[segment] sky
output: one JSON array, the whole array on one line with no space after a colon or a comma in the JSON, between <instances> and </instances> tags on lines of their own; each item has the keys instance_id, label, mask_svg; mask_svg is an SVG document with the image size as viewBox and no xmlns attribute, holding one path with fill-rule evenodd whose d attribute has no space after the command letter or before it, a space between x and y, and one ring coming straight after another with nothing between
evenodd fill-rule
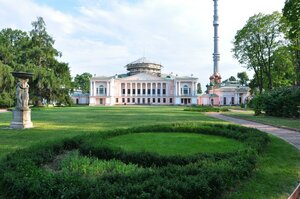
<instances>
[{"instance_id":1,"label":"sky","mask_svg":"<svg viewBox=\"0 0 300 199\"><path fill-rule=\"evenodd\" d=\"M163 65L162 73L168 74L172 73L181 76L189 76L198 77L203 89L209 81L209 77L213 72L213 0L0 0L0 29L7 28L20 29L24 31L32 30L31 22L36 21L37 17L42 17L46 23L47 32L55 39L55 48L63 53L60 60L69 63L72 77L87 72L99 76L109 76L126 73L125 65L142 57ZM269 14L275 11L281 11L284 5L285 0L219 0L219 44L220 58L219 71L224 80L242 71L246 71L250 77L254 74L242 66L234 59L231 50L233 46L232 42L237 31L243 27L248 19L255 14L262 13Z\"/></svg>"}]
</instances>

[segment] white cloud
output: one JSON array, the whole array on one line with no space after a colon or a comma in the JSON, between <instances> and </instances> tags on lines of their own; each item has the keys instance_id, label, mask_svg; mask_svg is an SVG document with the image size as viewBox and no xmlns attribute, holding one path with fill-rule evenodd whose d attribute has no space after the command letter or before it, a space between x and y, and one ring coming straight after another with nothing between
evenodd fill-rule
<instances>
[{"instance_id":1,"label":"white cloud","mask_svg":"<svg viewBox=\"0 0 300 199\"><path fill-rule=\"evenodd\" d=\"M208 82L208 77L212 74L213 30L212 22L213 14L213 1L185 0L148 0L131 2L116 0L92 1L81 0L76 12L65 12L31 0L24 0L20 1L14 0L0 0L0 28L12 27L29 31L31 27L30 23L38 16L42 16L46 22L48 31L56 41L55 47L63 53L62 60L68 62L73 76L79 73L88 72L99 75L112 75L126 72L123 66L145 54L148 58L163 64L165 73L173 72L180 75L188 75L192 74L197 77L203 86ZM232 56L231 50L232 46L231 42L237 30L243 27L249 17L259 12L270 13L276 10L281 10L284 5L284 0L263 0L228 0L219 2L220 28L220 50L221 56L220 71L224 79L244 70Z\"/></svg>"}]
</instances>

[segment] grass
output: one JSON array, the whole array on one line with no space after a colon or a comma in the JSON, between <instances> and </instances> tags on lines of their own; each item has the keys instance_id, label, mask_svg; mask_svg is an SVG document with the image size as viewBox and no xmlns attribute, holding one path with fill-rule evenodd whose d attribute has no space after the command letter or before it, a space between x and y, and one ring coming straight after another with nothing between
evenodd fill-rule
<instances>
[{"instance_id":1,"label":"grass","mask_svg":"<svg viewBox=\"0 0 300 199\"><path fill-rule=\"evenodd\" d=\"M199 124L208 123L226 123L219 120L206 116L202 113L196 112L183 111L183 107L157 107L153 106L149 107L140 106L132 107L128 106L124 107L119 107L77 107L38 109L32 110L32 120L35 128L23 130L12 130L6 129L10 124L12 117L12 113L0 113L0 157L1 157L20 148L25 148L43 142L71 137L78 135L90 133L100 130L108 130L112 128L124 128L136 126L170 123L175 122L195 122ZM243 182L236 191L227 197L231 199L244 198L287 198L296 186L300 178L300 152L290 145L276 137L272 137L272 140L266 151L260 159L257 165L257 169L252 178ZM293 126L299 129L299 120L293 121L292 119ZM250 113L243 116L248 116L253 118ZM239 115L241 113L229 113ZM268 118L267 121L274 120ZM263 115L258 117L264 118ZM288 123L287 119L284 123Z\"/></svg>"},{"instance_id":2,"label":"grass","mask_svg":"<svg viewBox=\"0 0 300 199\"><path fill-rule=\"evenodd\" d=\"M285 127L298 130L300 131L300 119L285 118L273 117L264 115L254 116L254 112L250 110L247 111L234 111L223 113L222 114L226 115L243 119L249 120L266 124L268 124L280 127Z\"/></svg>"},{"instance_id":3,"label":"grass","mask_svg":"<svg viewBox=\"0 0 300 199\"><path fill-rule=\"evenodd\" d=\"M235 140L217 136L199 134L187 133L170 133L156 132L154 133L138 133L119 136L114 137L107 140L108 144L109 144L115 147L119 147L126 151L132 151L136 152L143 151L154 153L157 153L161 155L189 155L196 154L202 152L208 153L221 152L227 152L239 150L242 150L246 148L242 143Z\"/></svg>"},{"instance_id":4,"label":"grass","mask_svg":"<svg viewBox=\"0 0 300 199\"><path fill-rule=\"evenodd\" d=\"M122 174L129 175L133 173L134 172L138 172L144 169L134 164L126 164L118 160L110 160L108 161L104 160L100 160L94 157L81 156L78 150L74 150L64 155L64 157L59 161L57 170L66 173L73 173L85 176L91 178L98 176L110 175L115 174Z\"/></svg>"}]
</instances>

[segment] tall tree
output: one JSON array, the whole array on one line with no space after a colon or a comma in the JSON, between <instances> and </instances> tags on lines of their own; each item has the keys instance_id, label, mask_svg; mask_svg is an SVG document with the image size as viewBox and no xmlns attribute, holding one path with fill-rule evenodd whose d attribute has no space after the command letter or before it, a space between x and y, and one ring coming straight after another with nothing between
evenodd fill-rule
<instances>
[{"instance_id":1,"label":"tall tree","mask_svg":"<svg viewBox=\"0 0 300 199\"><path fill-rule=\"evenodd\" d=\"M202 94L202 92L201 83L197 83L197 94Z\"/></svg>"},{"instance_id":2,"label":"tall tree","mask_svg":"<svg viewBox=\"0 0 300 199\"><path fill-rule=\"evenodd\" d=\"M233 76L231 76L231 78L230 76L228 80L231 81L236 81L236 78Z\"/></svg>"},{"instance_id":3,"label":"tall tree","mask_svg":"<svg viewBox=\"0 0 300 199\"><path fill-rule=\"evenodd\" d=\"M0 31L0 62L8 66L15 71L34 72L34 76L30 84L31 99L35 102L36 105L40 105L43 100L52 101L56 101L62 103L67 104L71 101L68 97L69 90L71 89L72 84L69 67L67 63L60 62L56 59L62 54L53 47L54 43L54 39L46 32L46 25L42 17L38 17L36 21L32 22L33 29L28 33L20 30L4 29ZM4 74L0 72L0 80Z\"/></svg>"},{"instance_id":4,"label":"tall tree","mask_svg":"<svg viewBox=\"0 0 300 199\"><path fill-rule=\"evenodd\" d=\"M82 90L83 93L89 93L90 91L90 80L92 76L92 74L86 72L80 75L77 74L75 78L74 79L74 85L76 89L78 89Z\"/></svg>"},{"instance_id":5,"label":"tall tree","mask_svg":"<svg viewBox=\"0 0 300 199\"><path fill-rule=\"evenodd\" d=\"M269 15L259 14L250 17L245 26L240 30L238 30L234 40L234 49L233 47L234 56L240 63L244 65L249 69L254 70L255 74L255 78L260 91L261 93L264 86L264 73L267 78L267 89L273 89L272 69L274 62L274 58L273 54L278 48L282 46L283 40L281 35L280 26L280 22L281 16L279 12L275 12Z\"/></svg>"},{"instance_id":6,"label":"tall tree","mask_svg":"<svg viewBox=\"0 0 300 199\"><path fill-rule=\"evenodd\" d=\"M299 18L300 12L300 1L298 0L286 0L283 10L283 17L284 27L286 34L286 35L290 42L290 46L293 52L293 59L295 67L296 75L296 84L300 86L300 16Z\"/></svg>"},{"instance_id":7,"label":"tall tree","mask_svg":"<svg viewBox=\"0 0 300 199\"><path fill-rule=\"evenodd\" d=\"M242 72L237 73L237 77L239 78L240 85L241 84L246 86L248 81L249 81L249 78L246 72L244 71Z\"/></svg>"}]
</instances>

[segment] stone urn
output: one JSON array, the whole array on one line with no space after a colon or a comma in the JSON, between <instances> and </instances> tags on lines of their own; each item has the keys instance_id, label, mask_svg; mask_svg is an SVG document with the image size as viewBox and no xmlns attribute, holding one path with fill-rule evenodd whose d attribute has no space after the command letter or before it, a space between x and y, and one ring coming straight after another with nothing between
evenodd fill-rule
<instances>
[{"instance_id":1,"label":"stone urn","mask_svg":"<svg viewBox=\"0 0 300 199\"><path fill-rule=\"evenodd\" d=\"M28 105L29 99L29 87L28 83L29 79L33 76L33 73L19 72L12 72L12 75L19 80L16 86L16 107L14 111L13 109L13 120L11 123L10 127L17 129L30 128L34 127L31 121L31 111Z\"/></svg>"}]
</instances>

